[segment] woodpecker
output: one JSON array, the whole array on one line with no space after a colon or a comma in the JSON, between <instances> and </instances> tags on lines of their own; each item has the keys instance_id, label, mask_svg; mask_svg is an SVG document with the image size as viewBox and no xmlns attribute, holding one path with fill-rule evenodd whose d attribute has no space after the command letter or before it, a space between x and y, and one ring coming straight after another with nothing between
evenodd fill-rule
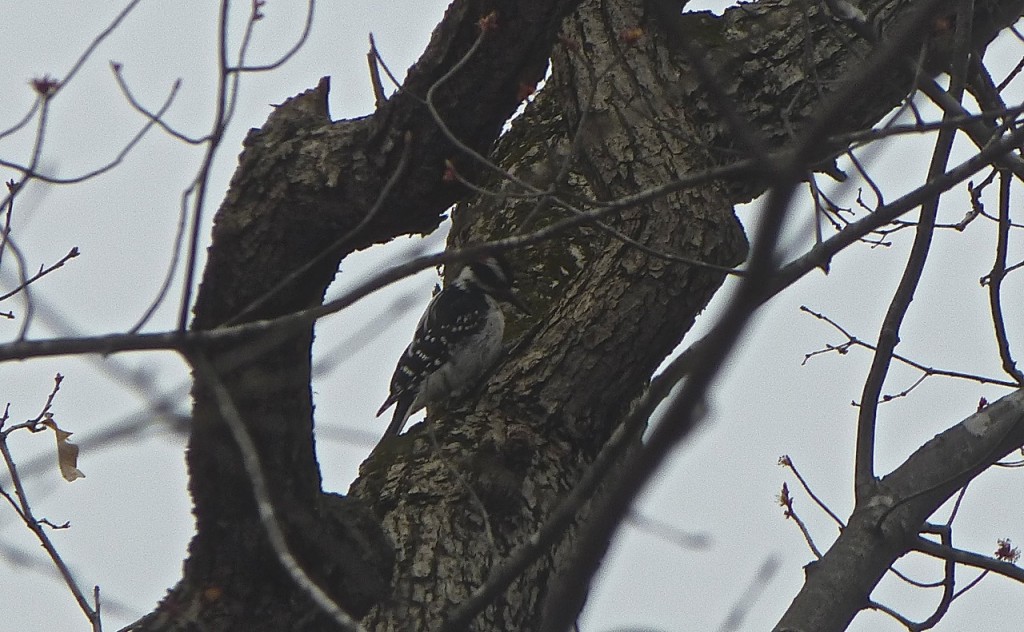
<instances>
[{"instance_id":1,"label":"woodpecker","mask_svg":"<svg viewBox=\"0 0 1024 632\"><path fill-rule=\"evenodd\" d=\"M409 417L427 406L466 394L496 361L501 351L504 328L504 317L497 299L508 301L526 314L528 309L512 292L513 278L508 263L497 257L489 256L466 264L453 281L432 299L418 323L413 339L400 358L390 383L390 394L377 413L378 417L393 404L397 404L392 420L382 438L387 438L401 433Z\"/></svg>"}]
</instances>

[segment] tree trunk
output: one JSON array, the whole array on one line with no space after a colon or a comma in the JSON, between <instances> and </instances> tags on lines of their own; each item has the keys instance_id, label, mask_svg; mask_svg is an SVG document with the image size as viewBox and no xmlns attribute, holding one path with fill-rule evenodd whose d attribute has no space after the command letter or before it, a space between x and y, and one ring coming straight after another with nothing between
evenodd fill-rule
<instances>
[{"instance_id":1,"label":"tree trunk","mask_svg":"<svg viewBox=\"0 0 1024 632\"><path fill-rule=\"evenodd\" d=\"M312 329L277 329L221 348L194 350L196 366L212 365L212 375L198 370L189 463L197 526L182 582L137 630L167 630L189 622L207 629L330 630L327 620L283 571L260 522L248 471L216 395L220 385L230 397L252 440L290 548L311 578L370 630L435 630L513 548L530 536L577 481L644 388L659 363L677 346L724 279L723 268L742 263L747 245L731 206L760 193L769 182L749 171L743 179L713 179L627 206L552 240L511 254L533 316L509 314L511 351L478 391L373 452L346 499L322 492L313 447L309 376ZM369 118L331 123L326 108L327 82L280 107L261 130L251 134L214 228L214 240L196 309L195 329L273 318L318 304L345 254L401 234L428 232L466 189L442 177L447 159L461 175L499 192L456 209L452 245L478 243L546 226L574 212L541 197L524 198L522 186L494 176L447 140L422 104L432 86L460 61L466 62L433 95L440 116L463 143L486 155L525 89L539 79L553 45L552 75L495 152L495 161L533 188L553 189L585 210L756 154L781 150L808 126L824 101L854 75L872 46L841 25L823 6L797 2L752 2L716 18L707 13L682 17L670 2L585 1L557 31L572 2L455 2L398 94ZM537 630L547 587L556 580L573 541L571 533L550 555L543 556L474 621L473 630ZM875 123L911 89L913 76L896 65L888 76L874 79L886 89L864 90L832 132L837 135ZM986 42L1021 12L1019 1L977 3L979 41ZM915 7L913 2L889 2L878 11L885 28ZM686 51L696 45L719 84L710 90ZM821 159L831 156L831 144L822 139ZM742 121L744 134L728 121Z\"/></svg>"}]
</instances>

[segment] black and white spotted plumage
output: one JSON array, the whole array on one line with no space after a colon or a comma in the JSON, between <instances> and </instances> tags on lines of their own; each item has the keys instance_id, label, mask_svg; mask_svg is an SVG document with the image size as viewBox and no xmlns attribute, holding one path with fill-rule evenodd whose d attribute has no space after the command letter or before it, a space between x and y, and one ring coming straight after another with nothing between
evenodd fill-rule
<instances>
[{"instance_id":1,"label":"black and white spotted plumage","mask_svg":"<svg viewBox=\"0 0 1024 632\"><path fill-rule=\"evenodd\" d=\"M496 361L501 350L504 327L504 317L496 299L506 300L525 311L525 307L511 293L513 279L507 263L492 256L465 265L455 279L432 299L419 322L413 339L400 358L390 383L390 394L377 413L378 417L393 404L397 404L392 421L384 434L385 438L399 434L410 416L429 405L460 396L469 391Z\"/></svg>"}]
</instances>

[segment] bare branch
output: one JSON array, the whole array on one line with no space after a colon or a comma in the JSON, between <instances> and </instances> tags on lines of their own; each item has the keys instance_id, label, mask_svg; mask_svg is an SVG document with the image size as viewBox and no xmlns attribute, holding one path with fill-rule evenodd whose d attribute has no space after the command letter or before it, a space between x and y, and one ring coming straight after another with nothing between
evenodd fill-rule
<instances>
[{"instance_id":1,"label":"bare branch","mask_svg":"<svg viewBox=\"0 0 1024 632\"><path fill-rule=\"evenodd\" d=\"M54 264L45 268L41 265L38 272L34 275L26 279L14 289L4 294L0 295L0 301L8 299L22 291L29 285L50 273L62 267L70 260L80 255L80 253L77 247L73 247L70 251Z\"/></svg>"},{"instance_id":2,"label":"bare branch","mask_svg":"<svg viewBox=\"0 0 1024 632\"><path fill-rule=\"evenodd\" d=\"M357 225L311 258L303 265L283 277L279 282L260 297L253 301L224 324L231 325L242 321L246 316L272 298L280 291L293 283L313 267L335 253L343 246L352 240L371 224L382 207L393 189L405 175L411 154L412 144L411 134L407 132L404 138L404 143L398 165L381 190L373 205Z\"/></svg>"},{"instance_id":3,"label":"bare branch","mask_svg":"<svg viewBox=\"0 0 1024 632\"><path fill-rule=\"evenodd\" d=\"M240 58L238 65L228 69L232 72L237 73L264 72L277 69L291 59L305 44L312 29L312 23L315 10L315 0L307 0L307 10L303 30L293 45L275 61L261 65L243 65ZM263 17L259 11L263 4L263 0L253 0L253 8L250 20L254 22Z\"/></svg>"},{"instance_id":4,"label":"bare branch","mask_svg":"<svg viewBox=\"0 0 1024 632\"><path fill-rule=\"evenodd\" d=\"M689 532L674 525L634 511L627 518L628 523L635 528L676 546L692 549L700 549L707 548L713 539L709 534Z\"/></svg>"},{"instance_id":5,"label":"bare branch","mask_svg":"<svg viewBox=\"0 0 1024 632\"><path fill-rule=\"evenodd\" d=\"M779 458L779 463L792 471L809 497L836 523L840 530L845 527L845 523L812 491L808 483L799 472L792 459L787 455Z\"/></svg>"},{"instance_id":6,"label":"bare branch","mask_svg":"<svg viewBox=\"0 0 1024 632\"><path fill-rule=\"evenodd\" d=\"M162 112L151 112L137 100L129 87L123 73L123 67L121 63L111 62L111 69L121 92L131 107L157 125L172 137L188 144L196 145L207 141L209 137L193 138L171 127L162 117ZM172 94L180 88L182 82L180 78L173 83Z\"/></svg>"},{"instance_id":7,"label":"bare branch","mask_svg":"<svg viewBox=\"0 0 1024 632\"><path fill-rule=\"evenodd\" d=\"M92 54L107 37L115 31L122 22L141 2L141 0L131 0L125 7L104 30L100 32L86 48L69 70L64 76L57 89L58 91L66 87L73 78L84 65Z\"/></svg>"},{"instance_id":8,"label":"bare branch","mask_svg":"<svg viewBox=\"0 0 1024 632\"><path fill-rule=\"evenodd\" d=\"M1002 307L1001 289L1006 270L1010 225L1010 189L1011 179L1005 171L1000 177L999 204L999 217L995 261L988 277L990 311L1003 370L1019 384L1024 386L1024 373L1017 366L1013 358L1007 333Z\"/></svg>"},{"instance_id":9,"label":"bare branch","mask_svg":"<svg viewBox=\"0 0 1024 632\"><path fill-rule=\"evenodd\" d=\"M17 496L17 502L5 492L1 493L15 509L22 521L38 540L63 579L65 584L91 625L94 632L101 632L99 612L91 607L67 566L43 527L48 521L38 519L34 516L13 456L7 442L7 438L12 431L23 428L34 429L36 423L47 413L60 386L61 377L59 374L55 380L55 385L48 398L39 417L35 420L15 425L0 433L0 451Z\"/></svg>"},{"instance_id":10,"label":"bare branch","mask_svg":"<svg viewBox=\"0 0 1024 632\"><path fill-rule=\"evenodd\" d=\"M779 505L783 507L785 517L794 521L798 527L808 546L808 547L817 559L821 559L822 555L815 543L804 521L800 519L793 506L793 499L789 492L787 483L783 483L782 489L778 497Z\"/></svg>"},{"instance_id":11,"label":"bare branch","mask_svg":"<svg viewBox=\"0 0 1024 632\"><path fill-rule=\"evenodd\" d=\"M882 324L876 349L869 372L865 380L858 417L855 464L855 489L858 502L874 493L875 475L874 471L875 429L878 402L899 336L899 331L921 277L929 252L940 199L937 194L922 206L916 234L904 272ZM967 68L973 1L958 4L956 34L956 69L952 72L951 93L955 101L962 99ZM956 132L947 128L939 131L928 172L928 181L945 171Z\"/></svg>"},{"instance_id":12,"label":"bare branch","mask_svg":"<svg viewBox=\"0 0 1024 632\"><path fill-rule=\"evenodd\" d=\"M373 91L375 99L375 107L379 108L386 102L387 98L382 83L380 75L379 56L372 33L369 33L369 39L370 49L367 53L367 59Z\"/></svg>"},{"instance_id":13,"label":"bare branch","mask_svg":"<svg viewBox=\"0 0 1024 632\"><path fill-rule=\"evenodd\" d=\"M322 316L339 311L384 286L428 268L538 243L597 217L663 195L670 190L677 190L729 174L741 173L752 166L747 163L717 169L678 180L668 185L609 203L582 216L569 217L526 235L511 237L416 259L382 272L330 302L268 321L260 321L202 332L175 332L152 334L111 334L103 336L63 338L35 341L21 341L0 346L0 360L88 353L111 353L134 350L178 350L193 344L202 344L205 338L227 340L276 327L290 328L305 325ZM865 235L914 208L933 195L949 190L989 164L997 156L1002 155L1024 142L1024 127L993 143L963 163L869 215L851 224L845 229L781 268L761 289L757 300L764 302L812 271L818 269L836 254Z\"/></svg>"},{"instance_id":14,"label":"bare branch","mask_svg":"<svg viewBox=\"0 0 1024 632\"><path fill-rule=\"evenodd\" d=\"M949 545L937 543L919 536L912 544L913 549L937 558L981 569L1005 576L1019 582L1024 583L1024 569L1012 563L996 559L988 556L970 552L955 548Z\"/></svg>"},{"instance_id":15,"label":"bare branch","mask_svg":"<svg viewBox=\"0 0 1024 632\"><path fill-rule=\"evenodd\" d=\"M0 230L0 263L3 259L3 255L7 245L11 229L11 225L13 214L15 194L19 186L13 179L6 181L7 189L9 193L6 203L1 208L7 207L4 216L4 224L2 230Z\"/></svg>"},{"instance_id":16,"label":"bare branch","mask_svg":"<svg viewBox=\"0 0 1024 632\"><path fill-rule=\"evenodd\" d=\"M1018 387L1017 383L1001 379L980 375L932 367L910 359L894 352L892 358L921 372L923 377L938 376L954 378L972 381L982 384L991 384L1013 388ZM839 345L829 345L824 349L805 354L804 363L814 356L833 351L843 354L851 347L862 347L872 351L876 350L876 346L862 340L851 333L829 317L802 305L799 310L827 323L846 337L847 341ZM882 395L879 401L884 402L892 400L897 395ZM905 389L904 394L911 389Z\"/></svg>"},{"instance_id":17,"label":"bare branch","mask_svg":"<svg viewBox=\"0 0 1024 632\"><path fill-rule=\"evenodd\" d=\"M231 397L214 368L202 353L194 353L186 356L197 372L197 376L212 392L219 410L242 454L242 460L252 488L261 521L271 545L280 562L294 582L326 614L345 632L365 632L363 628L336 603L307 575L289 549L283 530L277 519L255 445Z\"/></svg>"},{"instance_id":18,"label":"bare branch","mask_svg":"<svg viewBox=\"0 0 1024 632\"><path fill-rule=\"evenodd\" d=\"M230 72L227 49L230 0L222 0L218 26L218 71L217 94L215 98L215 110L206 152L197 175L192 184L182 196L187 197L194 192L194 202L192 212L192 221L188 246L184 282L178 317L178 331L185 331L190 310L198 253L198 248L210 174L217 151L220 147L224 131L230 121L239 82L239 74ZM249 20L238 52L239 66L243 65L246 50L254 21Z\"/></svg>"},{"instance_id":19,"label":"bare branch","mask_svg":"<svg viewBox=\"0 0 1024 632\"><path fill-rule=\"evenodd\" d=\"M29 164L24 166L0 159L0 165L17 170L23 174L24 179L22 184L32 180L36 180L50 184L66 185L80 183L106 173L119 166L150 130L157 123L170 107L180 86L180 82L176 82L164 103L161 107L119 151L111 160L87 172L71 177L55 177L38 172L38 153L33 158ZM41 130L37 147L41 153L42 139ZM41 124L45 124L45 120L41 118Z\"/></svg>"}]
</instances>

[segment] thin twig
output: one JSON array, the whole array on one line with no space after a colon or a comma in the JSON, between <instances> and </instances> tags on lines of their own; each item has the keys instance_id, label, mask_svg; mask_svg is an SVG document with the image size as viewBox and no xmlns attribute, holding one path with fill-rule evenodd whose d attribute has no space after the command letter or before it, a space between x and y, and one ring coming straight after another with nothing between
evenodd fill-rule
<instances>
[{"instance_id":1,"label":"thin twig","mask_svg":"<svg viewBox=\"0 0 1024 632\"><path fill-rule=\"evenodd\" d=\"M26 272L27 266L25 258L7 234L6 247L14 254L17 265L19 284L23 291L25 309L24 316L18 335L19 340L24 339L31 323L34 307L31 298L31 292L28 285ZM40 94L41 106L28 167L31 174L36 171L40 160L46 131L51 98L55 92ZM31 181L32 176L28 174L23 174L22 180L9 191L8 196L0 205L4 204Z\"/></svg>"},{"instance_id":2,"label":"thin twig","mask_svg":"<svg viewBox=\"0 0 1024 632\"><path fill-rule=\"evenodd\" d=\"M305 326L319 318L346 308L373 292L396 281L437 265L470 259L539 243L587 221L633 203L642 203L656 193L652 191L626 197L589 212L587 217L570 217L526 235L511 237L417 258L382 272L358 285L339 297L322 305L269 320L259 321L201 332L166 332L151 334L112 334L89 337L78 336L29 341L22 340L0 346L0 360L93 353L107 354L134 350L176 350L209 343L228 340L277 327L288 328ZM1024 127L995 142L956 167L859 220L781 268L762 287L758 300L764 302L800 279L870 232L916 207L932 196L949 190L1024 141ZM707 181L716 173L740 173L751 165L734 165L681 179L666 187L680 188Z\"/></svg>"},{"instance_id":3,"label":"thin twig","mask_svg":"<svg viewBox=\"0 0 1024 632\"><path fill-rule=\"evenodd\" d=\"M129 335L138 333L152 317L168 295L176 274L182 251L181 247L185 236L189 215L188 194L184 193L179 206L178 223L171 247L171 259L167 266L163 281L154 298L135 324L128 331Z\"/></svg>"},{"instance_id":4,"label":"thin twig","mask_svg":"<svg viewBox=\"0 0 1024 632\"><path fill-rule=\"evenodd\" d=\"M371 49L375 56L376 61L388 77L395 89L401 90L402 84L391 70L374 44Z\"/></svg>"},{"instance_id":5,"label":"thin twig","mask_svg":"<svg viewBox=\"0 0 1024 632\"><path fill-rule=\"evenodd\" d=\"M208 359L201 353L193 353L186 356L196 371L198 379L212 391L221 417L230 431L242 455L242 462L252 487L261 522L276 556L297 587L301 590L328 616L345 632L364 632L363 628L353 619L307 575L289 549L284 533L276 516L256 447L230 394Z\"/></svg>"},{"instance_id":6,"label":"thin twig","mask_svg":"<svg viewBox=\"0 0 1024 632\"><path fill-rule=\"evenodd\" d=\"M53 94L63 90L91 56L92 54L107 37L114 32L121 23L141 2L141 0L131 0L119 14L114 18L110 24L93 39L62 79Z\"/></svg>"},{"instance_id":7,"label":"thin twig","mask_svg":"<svg viewBox=\"0 0 1024 632\"><path fill-rule=\"evenodd\" d=\"M210 173L216 152L220 145L227 122L229 87L229 79L238 76L229 72L227 56L227 32L229 20L229 0L221 0L218 28L218 71L217 94L215 98L215 112L207 149L198 173L192 184L183 195L188 196L190 191L194 191L195 200L192 211L192 221L187 253L182 293L178 316L178 331L185 331L191 307L191 301L198 257L200 234ZM245 38L247 41L251 26L247 26Z\"/></svg>"},{"instance_id":8,"label":"thin twig","mask_svg":"<svg viewBox=\"0 0 1024 632\"><path fill-rule=\"evenodd\" d=\"M990 384L1014 388L1018 386L1016 382L974 374L951 370L935 368L910 359L894 352L892 358L919 371L926 377L934 376L947 377L972 381L982 384ZM804 364L812 357L833 351L843 354L852 346L862 347L871 351L876 351L876 346L864 341L851 333L829 317L813 310L802 304L800 310L830 325L846 337L847 341L839 345L829 345L825 348L805 354ZM879 401L882 402L892 400L897 395L882 395Z\"/></svg>"},{"instance_id":9,"label":"thin twig","mask_svg":"<svg viewBox=\"0 0 1024 632\"><path fill-rule=\"evenodd\" d=\"M14 296L25 289L29 285L58 269L62 267L70 260L80 255L80 253L77 247L73 247L70 251L54 264L48 267L41 266L38 272L34 275L24 280L19 286L4 294L0 295L0 302Z\"/></svg>"},{"instance_id":10,"label":"thin twig","mask_svg":"<svg viewBox=\"0 0 1024 632\"><path fill-rule=\"evenodd\" d=\"M933 628L946 614L955 596L955 576L956 564L954 560L947 558L944 562L943 567L942 596L933 613L925 620L911 627L911 632L919 632ZM952 529L947 526L938 533L944 547L951 547Z\"/></svg>"},{"instance_id":11,"label":"thin twig","mask_svg":"<svg viewBox=\"0 0 1024 632\"><path fill-rule=\"evenodd\" d=\"M779 504L784 508L784 516L788 519L792 519L798 527L808 547L818 560L822 559L823 555L816 545L806 525L796 512L793 506L793 499L789 492L787 483L783 483L782 490L778 497Z\"/></svg>"},{"instance_id":12,"label":"thin twig","mask_svg":"<svg viewBox=\"0 0 1024 632\"><path fill-rule=\"evenodd\" d=\"M914 587L930 589L939 587L943 585L944 580L940 580L932 582L927 582L915 580L894 567L890 567L888 571L906 583Z\"/></svg>"},{"instance_id":13,"label":"thin twig","mask_svg":"<svg viewBox=\"0 0 1024 632\"><path fill-rule=\"evenodd\" d=\"M38 171L36 160L25 166L0 159L0 165L17 170L23 174L25 181L36 180L49 184L61 185L76 184L89 180L106 173L119 166L166 112L170 108L180 86L180 82L176 82L164 103L161 107L118 152L115 156L105 163L86 172L71 177L59 177L43 174Z\"/></svg>"},{"instance_id":14,"label":"thin twig","mask_svg":"<svg viewBox=\"0 0 1024 632\"><path fill-rule=\"evenodd\" d=\"M0 140L19 131L28 125L34 116L41 103L41 97L37 97L33 102L26 114L9 128L5 130L0 130Z\"/></svg>"},{"instance_id":15,"label":"thin twig","mask_svg":"<svg viewBox=\"0 0 1024 632\"><path fill-rule=\"evenodd\" d=\"M697 533L685 531L674 525L669 523L638 512L634 509L627 518L628 523L635 528L671 544L693 550L707 548L712 540L711 536L705 533Z\"/></svg>"},{"instance_id":16,"label":"thin twig","mask_svg":"<svg viewBox=\"0 0 1024 632\"><path fill-rule=\"evenodd\" d=\"M718 628L718 632L730 632L743 629L743 622L752 609L758 598L765 592L778 571L780 563L776 557L770 555L761 564L740 597L736 598L726 617Z\"/></svg>"},{"instance_id":17,"label":"thin twig","mask_svg":"<svg viewBox=\"0 0 1024 632\"><path fill-rule=\"evenodd\" d=\"M874 493L875 474L874 470L875 432L878 402L899 336L900 329L921 278L930 248L940 199L938 193L922 206L914 241L901 279L891 301L880 330L877 346L863 389L858 417L855 456L855 493L858 503ZM965 4L973 7L973 2L958 3L958 20L956 28L957 58L949 93L958 101L962 98L969 55L968 37L972 15L963 8ZM956 133L952 128L939 130L927 176L928 181L945 172Z\"/></svg>"},{"instance_id":18,"label":"thin twig","mask_svg":"<svg viewBox=\"0 0 1024 632\"><path fill-rule=\"evenodd\" d=\"M25 255L15 241L9 238L7 244L7 248L14 257L17 277L17 287L22 288L20 293L22 297L22 302L24 306L23 317L16 341L24 341L29 327L32 321L36 307L31 295L31 287L27 282L28 278L27 273L27 263Z\"/></svg>"},{"instance_id":19,"label":"thin twig","mask_svg":"<svg viewBox=\"0 0 1024 632\"><path fill-rule=\"evenodd\" d=\"M274 70L283 65L299 52L307 40L312 28L313 18L315 11L315 0L307 0L307 8L305 21L302 32L291 47L275 61L267 64L257 65L243 65L240 59L238 65L230 68L229 70L234 73L247 73L264 72ZM255 16L258 7L254 3L253 12Z\"/></svg>"},{"instance_id":20,"label":"thin twig","mask_svg":"<svg viewBox=\"0 0 1024 632\"><path fill-rule=\"evenodd\" d=\"M870 600L865 607L868 609L876 610L888 615L909 630L913 629L914 624L915 623L895 610L876 601Z\"/></svg>"},{"instance_id":21,"label":"thin twig","mask_svg":"<svg viewBox=\"0 0 1024 632\"><path fill-rule=\"evenodd\" d=\"M174 138L191 145L197 145L208 141L210 137L193 138L171 127L163 118L160 112L151 112L137 100L128 85L123 73L123 65L116 62L111 62L111 69L114 75L116 82L124 97L131 107L157 125L169 135ZM178 90L182 82L179 77L172 85L172 93Z\"/></svg>"},{"instance_id":22,"label":"thin twig","mask_svg":"<svg viewBox=\"0 0 1024 632\"><path fill-rule=\"evenodd\" d=\"M508 171L495 164L489 159L467 145L454 134L441 115L434 102L437 91L471 60L486 38L487 30L481 27L479 34L465 54L443 75L436 80L428 90L424 100L424 104L438 128L442 133L460 152L507 181L517 184L525 190L541 195L545 193Z\"/></svg>"},{"instance_id":23,"label":"thin twig","mask_svg":"<svg viewBox=\"0 0 1024 632\"><path fill-rule=\"evenodd\" d=\"M1007 173L1000 173L999 218L995 260L991 271L988 276L988 283L990 311L999 353L1004 371L1015 380L1017 384L1024 385L1024 373L1016 365L1010 347L1002 306L1001 289L1003 279L1006 273L1006 267L1010 225L1010 189L1011 179Z\"/></svg>"},{"instance_id":24,"label":"thin twig","mask_svg":"<svg viewBox=\"0 0 1024 632\"><path fill-rule=\"evenodd\" d=\"M841 530L845 528L845 524L811 489L808 483L799 472L793 461L787 454L779 459L780 464L790 469L796 477L806 493L827 515L829 515Z\"/></svg>"},{"instance_id":25,"label":"thin twig","mask_svg":"<svg viewBox=\"0 0 1024 632\"><path fill-rule=\"evenodd\" d=\"M6 181L6 185L9 193L5 204L1 208L6 208L3 227L0 231L0 263L2 263L4 253L9 238L13 216L15 194L20 187L13 179Z\"/></svg>"},{"instance_id":26,"label":"thin twig","mask_svg":"<svg viewBox=\"0 0 1024 632\"><path fill-rule=\"evenodd\" d=\"M1024 583L1024 569L1010 562L1002 561L992 557L955 548L950 546L937 543L919 536L911 545L912 549L940 559L950 560L956 563L981 569L1005 576L1018 582Z\"/></svg>"},{"instance_id":27,"label":"thin twig","mask_svg":"<svg viewBox=\"0 0 1024 632\"><path fill-rule=\"evenodd\" d=\"M99 613L92 608L72 575L70 570L48 536L41 521L34 516L13 456L7 443L7 436L13 430L23 425L19 424L0 434L0 454L3 458L9 475L14 486L17 498L16 511L26 526L35 536L57 569L67 587L90 623L95 632L100 632ZM6 492L2 494L14 505L14 501Z\"/></svg>"},{"instance_id":28,"label":"thin twig","mask_svg":"<svg viewBox=\"0 0 1024 632\"><path fill-rule=\"evenodd\" d=\"M373 34L369 33L369 39L370 49L367 53L367 60L370 74L371 84L375 99L375 107L380 108L386 103L387 99L382 83L380 74L379 57Z\"/></svg>"},{"instance_id":29,"label":"thin twig","mask_svg":"<svg viewBox=\"0 0 1024 632\"><path fill-rule=\"evenodd\" d=\"M954 593L953 598L955 600L976 586L987 576L990 571L986 568L976 577L970 582Z\"/></svg>"},{"instance_id":30,"label":"thin twig","mask_svg":"<svg viewBox=\"0 0 1024 632\"><path fill-rule=\"evenodd\" d=\"M308 35L314 4L313 0L309 1L306 26L298 41L288 53L276 62L265 67L244 68L244 63L256 22L261 18L260 3L254 2L238 50L238 58L236 67L228 68L227 55L228 1L224 0L221 7L218 46L219 71L218 92L216 99L216 111L211 133L202 139L208 146L199 170L191 185L181 195L181 217L174 245L171 263L157 296L131 331L138 331L153 314L167 295L180 257L180 247L188 214L189 200L194 198L192 220L186 267L185 281L178 319L178 329L184 332L191 303L192 284L195 272L199 233L209 178L214 158L223 138L223 133L233 117L237 103L241 70L252 71L275 68L292 56L305 41Z\"/></svg>"}]
</instances>

